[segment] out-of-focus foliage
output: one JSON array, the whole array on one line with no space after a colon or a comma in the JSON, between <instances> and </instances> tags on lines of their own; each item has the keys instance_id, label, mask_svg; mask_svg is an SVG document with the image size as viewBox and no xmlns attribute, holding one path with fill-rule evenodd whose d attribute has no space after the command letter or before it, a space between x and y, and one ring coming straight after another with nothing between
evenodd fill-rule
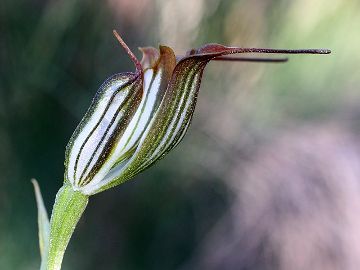
<instances>
[{"instance_id":1,"label":"out-of-focus foliage","mask_svg":"<svg viewBox=\"0 0 360 270\"><path fill-rule=\"evenodd\" d=\"M292 56L288 64L240 64L213 62L206 70L192 127L180 146L157 165L126 184L93 197L74 235L64 260L65 269L357 269L360 237L358 200L360 193L359 151L360 53L360 4L358 0L306 1L176 0L139 1L125 0L91 1L79 0L49 1L1 0L0 8L0 269L37 269L40 262L37 237L36 206L30 178L38 178L48 212L63 178L63 165L65 145L101 83L112 74L133 69L131 63L112 36L111 29L117 29L131 48L166 44L182 55L187 49L211 42L248 47L307 48L327 47L334 52L329 56Z\"/></svg>"}]
</instances>

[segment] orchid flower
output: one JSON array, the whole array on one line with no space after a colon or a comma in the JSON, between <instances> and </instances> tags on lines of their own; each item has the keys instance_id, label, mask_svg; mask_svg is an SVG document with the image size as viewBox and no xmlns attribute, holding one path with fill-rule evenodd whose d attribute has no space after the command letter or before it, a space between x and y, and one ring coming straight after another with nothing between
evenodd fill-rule
<instances>
[{"instance_id":1,"label":"orchid flower","mask_svg":"<svg viewBox=\"0 0 360 270\"><path fill-rule=\"evenodd\" d=\"M73 134L67 146L66 150L64 184L57 194L50 221L50 231L41 232L42 260L41 269L60 269L64 253L75 227L87 205L89 196L120 184L130 179L152 165L179 144L189 128L194 111L204 69L211 60L233 61L283 62L288 59L269 59L257 58L229 57L230 54L251 53L268 53L297 54L302 53L327 54L331 51L324 49L296 50L285 50L250 48L228 47L217 44L208 44L197 49L190 50L185 56L176 57L172 49L166 46L160 46L158 50L151 47L140 48L143 55L142 60L138 60L118 34L114 31L115 36L130 58L135 66L135 72L118 73L112 76L103 83L97 92L88 110ZM38 204L42 202L41 196L37 190ZM43 207L38 211L45 211ZM40 226L45 229L49 226Z\"/></svg>"}]
</instances>

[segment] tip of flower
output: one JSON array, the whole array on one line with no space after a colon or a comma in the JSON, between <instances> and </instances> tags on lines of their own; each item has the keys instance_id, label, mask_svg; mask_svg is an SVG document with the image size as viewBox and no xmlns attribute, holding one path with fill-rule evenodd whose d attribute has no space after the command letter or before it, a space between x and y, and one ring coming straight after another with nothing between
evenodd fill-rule
<instances>
[{"instance_id":1,"label":"tip of flower","mask_svg":"<svg viewBox=\"0 0 360 270\"><path fill-rule=\"evenodd\" d=\"M319 53L322 54L331 54L331 50L329 49L319 49Z\"/></svg>"},{"instance_id":2,"label":"tip of flower","mask_svg":"<svg viewBox=\"0 0 360 270\"><path fill-rule=\"evenodd\" d=\"M116 30L113 30L113 34L120 44L124 49L129 56L130 58L133 62L138 72L142 72L142 67L140 62L133 53L127 45L123 40Z\"/></svg>"}]
</instances>

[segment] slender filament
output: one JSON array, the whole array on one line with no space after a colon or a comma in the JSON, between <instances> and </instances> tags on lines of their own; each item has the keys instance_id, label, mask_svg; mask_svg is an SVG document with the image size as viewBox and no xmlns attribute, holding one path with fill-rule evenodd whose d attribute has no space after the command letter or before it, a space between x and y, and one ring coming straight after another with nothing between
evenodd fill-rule
<instances>
[{"instance_id":1,"label":"slender filament","mask_svg":"<svg viewBox=\"0 0 360 270\"><path fill-rule=\"evenodd\" d=\"M260 53L279 54L330 54L332 50L326 49L280 49L260 48L238 48L234 47L233 50L234 53Z\"/></svg>"},{"instance_id":2,"label":"slender filament","mask_svg":"<svg viewBox=\"0 0 360 270\"><path fill-rule=\"evenodd\" d=\"M221 57L217 57L212 60L218 61L241 62L253 62L274 63L283 63L288 61L288 58L268 58L250 57L242 57L228 56L225 56Z\"/></svg>"},{"instance_id":3,"label":"slender filament","mask_svg":"<svg viewBox=\"0 0 360 270\"><path fill-rule=\"evenodd\" d=\"M133 53L123 40L119 34L118 34L116 30L113 30L113 34L120 44L125 50L135 65L137 70L140 71L142 70L142 67L140 62Z\"/></svg>"}]
</instances>

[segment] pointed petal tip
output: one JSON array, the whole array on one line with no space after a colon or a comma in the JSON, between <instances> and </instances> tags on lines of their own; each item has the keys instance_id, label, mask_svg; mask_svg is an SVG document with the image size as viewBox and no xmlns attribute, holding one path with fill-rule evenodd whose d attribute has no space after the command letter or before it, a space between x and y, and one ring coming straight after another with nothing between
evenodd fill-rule
<instances>
[{"instance_id":1,"label":"pointed petal tip","mask_svg":"<svg viewBox=\"0 0 360 270\"><path fill-rule=\"evenodd\" d=\"M37 180L35 178L31 178L30 180L33 185L35 190L39 189L39 185Z\"/></svg>"},{"instance_id":2,"label":"pointed petal tip","mask_svg":"<svg viewBox=\"0 0 360 270\"><path fill-rule=\"evenodd\" d=\"M38 212L38 231L39 243L40 253L42 260L44 259L47 253L48 246L49 240L49 220L45 206L43 200L39 185L36 179L32 178L31 181L34 187L36 201Z\"/></svg>"},{"instance_id":3,"label":"pointed petal tip","mask_svg":"<svg viewBox=\"0 0 360 270\"><path fill-rule=\"evenodd\" d=\"M333 52L329 49L319 49L321 55L322 54L330 54Z\"/></svg>"}]
</instances>

